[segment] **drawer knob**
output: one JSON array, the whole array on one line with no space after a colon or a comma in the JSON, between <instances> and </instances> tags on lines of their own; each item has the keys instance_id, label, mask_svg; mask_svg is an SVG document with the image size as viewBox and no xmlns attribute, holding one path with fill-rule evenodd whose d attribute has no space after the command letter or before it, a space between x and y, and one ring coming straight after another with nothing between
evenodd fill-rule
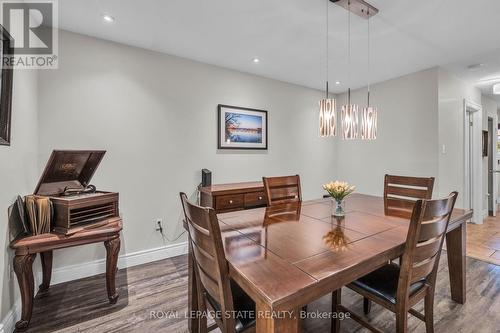
<instances>
[{"instance_id":1,"label":"drawer knob","mask_svg":"<svg viewBox=\"0 0 500 333\"><path fill-rule=\"evenodd\" d=\"M261 196L259 196L258 199L261 200L264 198Z\"/></svg>"},{"instance_id":2,"label":"drawer knob","mask_svg":"<svg viewBox=\"0 0 500 333\"><path fill-rule=\"evenodd\" d=\"M232 204L233 202L233 200L229 200L229 203Z\"/></svg>"}]
</instances>

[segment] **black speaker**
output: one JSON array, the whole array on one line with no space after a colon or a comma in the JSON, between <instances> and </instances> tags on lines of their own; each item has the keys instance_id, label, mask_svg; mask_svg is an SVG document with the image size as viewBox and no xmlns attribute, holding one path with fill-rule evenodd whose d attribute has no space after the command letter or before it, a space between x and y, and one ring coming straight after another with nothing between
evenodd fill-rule
<instances>
[{"instance_id":1,"label":"black speaker","mask_svg":"<svg viewBox=\"0 0 500 333\"><path fill-rule=\"evenodd\" d=\"M203 169L201 170L202 174L202 179L201 186L203 187L212 185L212 173L210 170L206 169Z\"/></svg>"}]
</instances>

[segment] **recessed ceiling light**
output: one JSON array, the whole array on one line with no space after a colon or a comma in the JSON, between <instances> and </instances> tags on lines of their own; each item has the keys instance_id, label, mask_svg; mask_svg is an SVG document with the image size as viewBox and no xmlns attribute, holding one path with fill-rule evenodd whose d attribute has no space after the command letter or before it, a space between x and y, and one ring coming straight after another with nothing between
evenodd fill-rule
<instances>
[{"instance_id":1,"label":"recessed ceiling light","mask_svg":"<svg viewBox=\"0 0 500 333\"><path fill-rule=\"evenodd\" d=\"M341 83L341 81L336 81L335 83L336 85L340 85Z\"/></svg>"},{"instance_id":2,"label":"recessed ceiling light","mask_svg":"<svg viewBox=\"0 0 500 333\"><path fill-rule=\"evenodd\" d=\"M498 95L500 95L500 83L493 85L493 94Z\"/></svg>"},{"instance_id":3,"label":"recessed ceiling light","mask_svg":"<svg viewBox=\"0 0 500 333\"><path fill-rule=\"evenodd\" d=\"M476 64L472 64L467 67L470 70L475 70L480 68L484 66L484 64L482 63L478 63Z\"/></svg>"},{"instance_id":4,"label":"recessed ceiling light","mask_svg":"<svg viewBox=\"0 0 500 333\"><path fill-rule=\"evenodd\" d=\"M259 63L260 61L260 59L256 57L255 57L252 59L253 63Z\"/></svg>"},{"instance_id":5,"label":"recessed ceiling light","mask_svg":"<svg viewBox=\"0 0 500 333\"><path fill-rule=\"evenodd\" d=\"M116 19L112 16L107 14L104 14L102 17L105 22L109 23L113 23L115 20Z\"/></svg>"}]
</instances>

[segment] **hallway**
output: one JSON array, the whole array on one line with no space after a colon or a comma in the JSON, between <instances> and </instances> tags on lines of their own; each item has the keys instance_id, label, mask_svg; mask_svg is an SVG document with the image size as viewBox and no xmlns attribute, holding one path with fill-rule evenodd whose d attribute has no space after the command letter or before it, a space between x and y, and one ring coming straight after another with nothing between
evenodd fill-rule
<instances>
[{"instance_id":1,"label":"hallway","mask_svg":"<svg viewBox=\"0 0 500 333\"><path fill-rule=\"evenodd\" d=\"M495 217L489 216L484 220L484 224L480 225L469 223L467 226L467 256L492 263L500 266L500 216Z\"/></svg>"}]
</instances>

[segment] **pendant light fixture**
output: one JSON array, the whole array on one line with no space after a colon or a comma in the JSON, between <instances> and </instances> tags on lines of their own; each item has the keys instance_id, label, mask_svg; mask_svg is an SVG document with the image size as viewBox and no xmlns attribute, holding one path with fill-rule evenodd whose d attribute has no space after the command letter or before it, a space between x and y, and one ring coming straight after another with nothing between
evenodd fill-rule
<instances>
[{"instance_id":1,"label":"pendant light fixture","mask_svg":"<svg viewBox=\"0 0 500 333\"><path fill-rule=\"evenodd\" d=\"M326 81L325 98L319 101L319 133L320 137L327 137L336 135L336 125L337 120L336 113L336 105L334 99L329 98L329 86L328 82L329 76L329 68L328 64L329 60L329 14L328 16L329 8L329 4L330 0L326 0L326 64L325 68L326 72Z\"/></svg>"},{"instance_id":2,"label":"pendant light fixture","mask_svg":"<svg viewBox=\"0 0 500 333\"><path fill-rule=\"evenodd\" d=\"M358 138L358 106L354 104L351 104L351 90L349 86L348 91L348 97L347 104L342 107L341 114L341 121L342 139L349 140ZM348 23L348 69L349 73L348 77L350 86L351 82L351 7L351 0L347 0Z\"/></svg>"},{"instance_id":3,"label":"pendant light fixture","mask_svg":"<svg viewBox=\"0 0 500 333\"><path fill-rule=\"evenodd\" d=\"M370 23L370 8L368 8L367 30L368 34L368 44L367 48L368 64L368 74L367 97L367 106L362 110L361 121L361 138L364 140L375 140L377 135L377 108L370 105L370 64L371 66L370 59Z\"/></svg>"}]
</instances>

